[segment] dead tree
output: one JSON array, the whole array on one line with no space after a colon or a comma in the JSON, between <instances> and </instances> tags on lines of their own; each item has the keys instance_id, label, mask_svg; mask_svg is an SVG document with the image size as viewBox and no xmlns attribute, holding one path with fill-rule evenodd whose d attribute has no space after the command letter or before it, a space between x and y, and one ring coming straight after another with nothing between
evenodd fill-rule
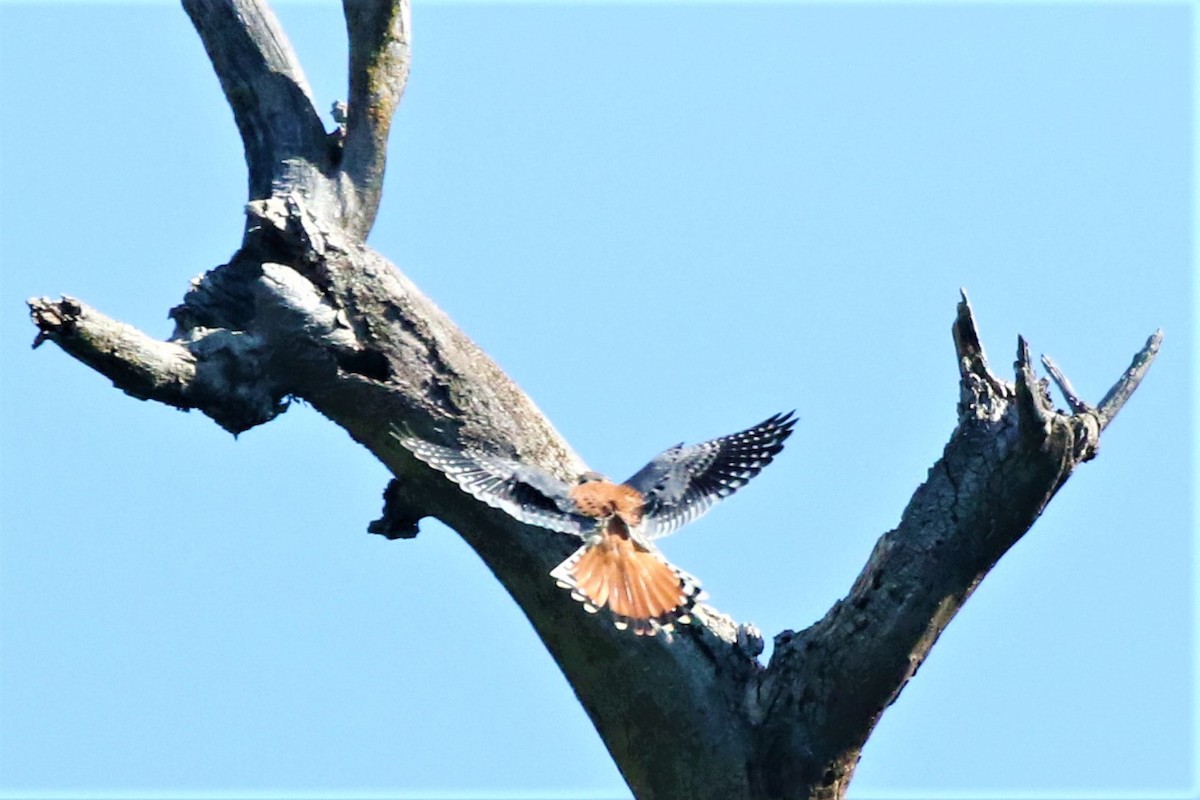
<instances>
[{"instance_id":1,"label":"dead tree","mask_svg":"<svg viewBox=\"0 0 1200 800\"><path fill-rule=\"evenodd\" d=\"M566 535L524 525L474 500L395 445L388 429L397 422L442 445L483 447L545 468L568 479L586 466L520 389L390 262L364 244L379 205L389 127L408 75L410 27L407 2L344 2L349 44L349 96L334 132L325 131L295 55L265 0L183 0L231 106L244 144L249 188L244 237L234 256L193 283L171 315L177 326L169 341L157 341L71 298L30 300L38 344L50 340L134 397L200 411L234 434L274 419L292 397L306 400L377 456L397 476L386 489L385 514L371 529L390 538L412 537L421 517L437 517L459 532L518 603L568 679L634 794L640 798L841 798L873 726L925 658L937 637L993 565L1027 530L1078 465L1095 457L1101 434L1137 387L1160 346L1156 332L1098 406L1082 401L1049 358L1042 363L1066 399L1067 411L1056 411L1021 339L1011 381L991 371L964 295L952 327L961 377L957 427L896 527L882 536L847 594L805 631L778 633L770 664L760 665L761 637L712 609L669 641L623 634L601 615L586 615L546 574L578 544Z\"/></svg>"}]
</instances>

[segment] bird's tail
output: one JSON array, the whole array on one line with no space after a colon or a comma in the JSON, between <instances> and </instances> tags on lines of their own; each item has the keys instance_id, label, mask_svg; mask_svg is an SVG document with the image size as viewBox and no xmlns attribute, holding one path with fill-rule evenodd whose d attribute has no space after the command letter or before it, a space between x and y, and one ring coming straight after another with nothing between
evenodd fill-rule
<instances>
[{"instance_id":1,"label":"bird's tail","mask_svg":"<svg viewBox=\"0 0 1200 800\"><path fill-rule=\"evenodd\" d=\"M689 623L691 609L704 595L697 579L666 562L657 552L645 550L624 537L606 534L599 542L583 546L550 572L560 586L571 590L572 597L583 603L586 610L593 613L606 606L612 612L617 629L631 629L638 635L654 635L660 630L670 633L675 623Z\"/></svg>"}]
</instances>

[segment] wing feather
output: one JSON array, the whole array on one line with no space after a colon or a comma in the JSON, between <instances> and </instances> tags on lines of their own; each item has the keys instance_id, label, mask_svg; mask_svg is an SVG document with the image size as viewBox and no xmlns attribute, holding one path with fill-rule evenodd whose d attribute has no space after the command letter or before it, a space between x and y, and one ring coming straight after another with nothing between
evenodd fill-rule
<instances>
[{"instance_id":1,"label":"wing feather","mask_svg":"<svg viewBox=\"0 0 1200 800\"><path fill-rule=\"evenodd\" d=\"M783 443L791 434L796 421L793 412L775 415L744 431L691 446L678 445L663 452L625 482L646 496L644 520L640 531L648 540L664 536L703 515L722 499L731 495L759 473L783 448Z\"/></svg>"},{"instance_id":2,"label":"wing feather","mask_svg":"<svg viewBox=\"0 0 1200 800\"><path fill-rule=\"evenodd\" d=\"M521 522L583 537L595 527L596 520L574 513L568 485L544 470L499 456L449 448L434 444L396 429L392 434L414 457L440 471L469 494L490 506L502 510Z\"/></svg>"}]
</instances>

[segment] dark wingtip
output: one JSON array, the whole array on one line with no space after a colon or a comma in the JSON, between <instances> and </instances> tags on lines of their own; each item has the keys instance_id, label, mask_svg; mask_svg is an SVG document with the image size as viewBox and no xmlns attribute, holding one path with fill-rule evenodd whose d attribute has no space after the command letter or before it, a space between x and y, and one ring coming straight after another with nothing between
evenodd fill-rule
<instances>
[{"instance_id":1,"label":"dark wingtip","mask_svg":"<svg viewBox=\"0 0 1200 800\"><path fill-rule=\"evenodd\" d=\"M779 413L764 421L763 426L776 428L778 432L778 437L777 442L781 443L791 435L798 420L795 415L797 410L793 409L785 413Z\"/></svg>"}]
</instances>

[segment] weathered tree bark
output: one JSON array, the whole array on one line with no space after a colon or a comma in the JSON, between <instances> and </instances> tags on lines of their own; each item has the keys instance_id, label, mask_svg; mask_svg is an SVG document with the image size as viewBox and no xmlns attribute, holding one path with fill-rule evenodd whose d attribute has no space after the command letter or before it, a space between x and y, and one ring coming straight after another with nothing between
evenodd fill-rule
<instances>
[{"instance_id":1,"label":"weathered tree bark","mask_svg":"<svg viewBox=\"0 0 1200 800\"><path fill-rule=\"evenodd\" d=\"M250 179L244 238L231 260L196 280L172 315L177 327L170 341L157 341L68 297L30 300L38 344L51 340L134 396L202 412L236 435L285 411L289 397L302 398L345 429L393 470L383 516L370 529L393 539L413 536L419 519L431 515L449 524L474 548L524 611L570 682L635 795L640 798L841 798L874 724L921 664L937 637L992 566L1027 530L1077 466L1095 456L1100 435L1139 384L1162 341L1157 332L1096 408L1080 400L1053 362L1042 360L1067 400L1070 413L1056 412L1021 340L1011 383L990 372L965 295L952 328L962 376L957 428L895 528L883 535L848 594L806 631L780 633L769 665L759 664L759 633L706 606L674 639L633 637L616 629L601 615L586 615L546 574L578 544L568 536L524 525L474 500L396 446L388 430L400 422L433 441L490 448L570 477L586 467L522 391L392 264L363 244L378 209L389 127L408 74L410 27L407 2L344 3L350 46L348 103L339 109L340 129L328 134L320 123L307 83L279 24L262 0L183 0L219 77L243 140Z\"/></svg>"}]
</instances>

